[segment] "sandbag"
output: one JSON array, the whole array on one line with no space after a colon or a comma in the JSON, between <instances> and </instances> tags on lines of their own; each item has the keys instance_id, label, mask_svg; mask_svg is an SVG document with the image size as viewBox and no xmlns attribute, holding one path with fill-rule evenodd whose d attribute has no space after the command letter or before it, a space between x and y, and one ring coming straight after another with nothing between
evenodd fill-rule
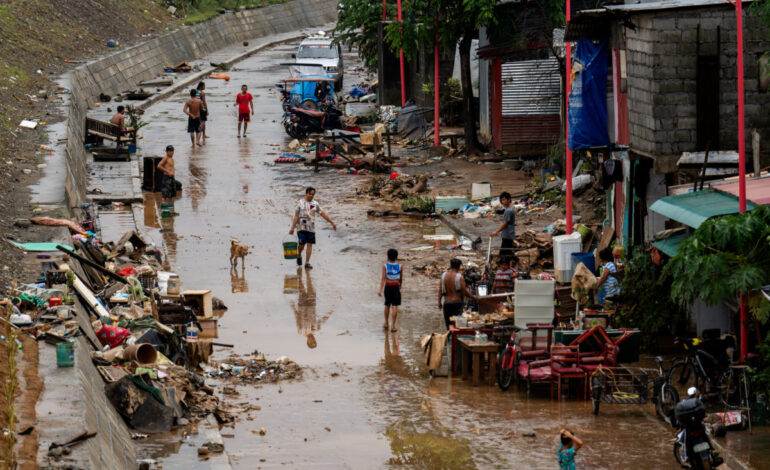
<instances>
[{"instance_id":1,"label":"sandbag","mask_svg":"<svg viewBox=\"0 0 770 470\"><path fill-rule=\"evenodd\" d=\"M429 371L434 371L440 368L449 332L443 334L437 333L422 336L420 340L421 347L424 353Z\"/></svg>"},{"instance_id":2,"label":"sandbag","mask_svg":"<svg viewBox=\"0 0 770 470\"><path fill-rule=\"evenodd\" d=\"M581 262L576 265L574 274L571 281L571 298L581 303L585 303L587 300L587 293L593 288L597 281L597 279L587 267Z\"/></svg>"}]
</instances>

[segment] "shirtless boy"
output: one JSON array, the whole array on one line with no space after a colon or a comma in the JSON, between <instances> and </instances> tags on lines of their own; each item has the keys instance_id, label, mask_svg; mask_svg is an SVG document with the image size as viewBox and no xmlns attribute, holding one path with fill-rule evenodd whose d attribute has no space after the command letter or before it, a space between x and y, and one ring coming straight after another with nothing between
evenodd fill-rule
<instances>
[{"instance_id":1,"label":"shirtless boy","mask_svg":"<svg viewBox=\"0 0 770 470\"><path fill-rule=\"evenodd\" d=\"M166 154L156 168L163 173L161 186L162 202L172 202L176 194L178 188L175 178L175 169L173 157L174 153L174 148L171 144L166 147Z\"/></svg>"},{"instance_id":2,"label":"shirtless boy","mask_svg":"<svg viewBox=\"0 0 770 470\"><path fill-rule=\"evenodd\" d=\"M185 103L183 110L184 113L188 115L188 132L190 135L193 149L196 144L202 147L201 138L201 111L203 106L201 100L197 98L197 89L190 89L190 98Z\"/></svg>"}]
</instances>

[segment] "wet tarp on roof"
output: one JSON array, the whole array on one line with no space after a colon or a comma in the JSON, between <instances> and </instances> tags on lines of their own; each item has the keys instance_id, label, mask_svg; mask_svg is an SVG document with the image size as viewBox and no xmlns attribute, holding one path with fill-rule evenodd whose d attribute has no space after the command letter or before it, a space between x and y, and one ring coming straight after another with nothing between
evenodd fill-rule
<instances>
[{"instance_id":1,"label":"wet tarp on roof","mask_svg":"<svg viewBox=\"0 0 770 470\"><path fill-rule=\"evenodd\" d=\"M766 178L750 179L746 180L746 194L747 200L760 205L770 205L770 177L764 177ZM735 180L735 182L719 185L717 189L737 196L739 195L739 182Z\"/></svg>"},{"instance_id":2,"label":"wet tarp on roof","mask_svg":"<svg viewBox=\"0 0 770 470\"><path fill-rule=\"evenodd\" d=\"M654 242L651 244L662 252L671 257L675 256L678 252L679 246L684 240L690 236L690 234L687 233L678 235L666 239Z\"/></svg>"},{"instance_id":3,"label":"wet tarp on roof","mask_svg":"<svg viewBox=\"0 0 770 470\"><path fill-rule=\"evenodd\" d=\"M650 210L693 228L697 228L705 221L715 216L739 213L739 200L734 195L713 189L688 193L679 195L667 196L658 200L650 206ZM747 201L747 209L750 210L756 207L754 203Z\"/></svg>"}]
</instances>

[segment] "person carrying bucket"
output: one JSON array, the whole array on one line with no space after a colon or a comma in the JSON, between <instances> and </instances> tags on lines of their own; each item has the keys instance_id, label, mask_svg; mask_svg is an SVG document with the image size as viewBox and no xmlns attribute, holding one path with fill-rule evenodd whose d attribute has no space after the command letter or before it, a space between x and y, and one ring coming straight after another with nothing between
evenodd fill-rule
<instances>
[{"instance_id":1,"label":"person carrying bucket","mask_svg":"<svg viewBox=\"0 0 770 470\"><path fill-rule=\"evenodd\" d=\"M314 199L316 190L312 187L307 187L305 193L305 197L298 201L289 234L292 235L296 227L298 230L297 234L299 243L297 255L297 265L302 266L302 252L307 244L305 264L305 269L313 269L310 263L310 259L312 252L312 248L316 241L315 236L315 214L319 214L332 225L332 229L337 230L336 225L328 215L323 211L318 203Z\"/></svg>"}]
</instances>

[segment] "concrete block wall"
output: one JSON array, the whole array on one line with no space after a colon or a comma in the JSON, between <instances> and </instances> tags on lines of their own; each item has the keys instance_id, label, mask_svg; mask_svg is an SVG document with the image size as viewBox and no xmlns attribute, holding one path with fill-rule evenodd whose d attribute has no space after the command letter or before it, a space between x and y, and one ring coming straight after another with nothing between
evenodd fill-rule
<instances>
[{"instance_id":1,"label":"concrete block wall","mask_svg":"<svg viewBox=\"0 0 770 470\"><path fill-rule=\"evenodd\" d=\"M716 7L636 14L632 20L637 29L625 28L626 37L630 141L632 148L654 155L667 155L696 150L696 81L697 29L700 24L700 55L714 55L717 49L717 27L720 27L719 140L721 149L737 150L737 109L736 28L735 9L728 4ZM770 103L770 94L759 89L759 56L770 49L770 29L760 25L757 17L744 13L744 51L746 148L750 149L750 128L758 128L762 136L762 149L770 148L770 114L766 112Z\"/></svg>"},{"instance_id":2,"label":"concrete block wall","mask_svg":"<svg viewBox=\"0 0 770 470\"><path fill-rule=\"evenodd\" d=\"M100 93L111 95L133 88L140 82L156 77L163 71L163 67L185 61L194 60L238 42L326 24L337 19L336 0L296 0L287 3L223 14L203 23L187 26L84 65L74 70L71 82L71 98L68 121L67 164L67 179L65 188L70 208L84 201L86 192L86 155L84 146L85 120L90 104L97 102Z\"/></svg>"}]
</instances>

